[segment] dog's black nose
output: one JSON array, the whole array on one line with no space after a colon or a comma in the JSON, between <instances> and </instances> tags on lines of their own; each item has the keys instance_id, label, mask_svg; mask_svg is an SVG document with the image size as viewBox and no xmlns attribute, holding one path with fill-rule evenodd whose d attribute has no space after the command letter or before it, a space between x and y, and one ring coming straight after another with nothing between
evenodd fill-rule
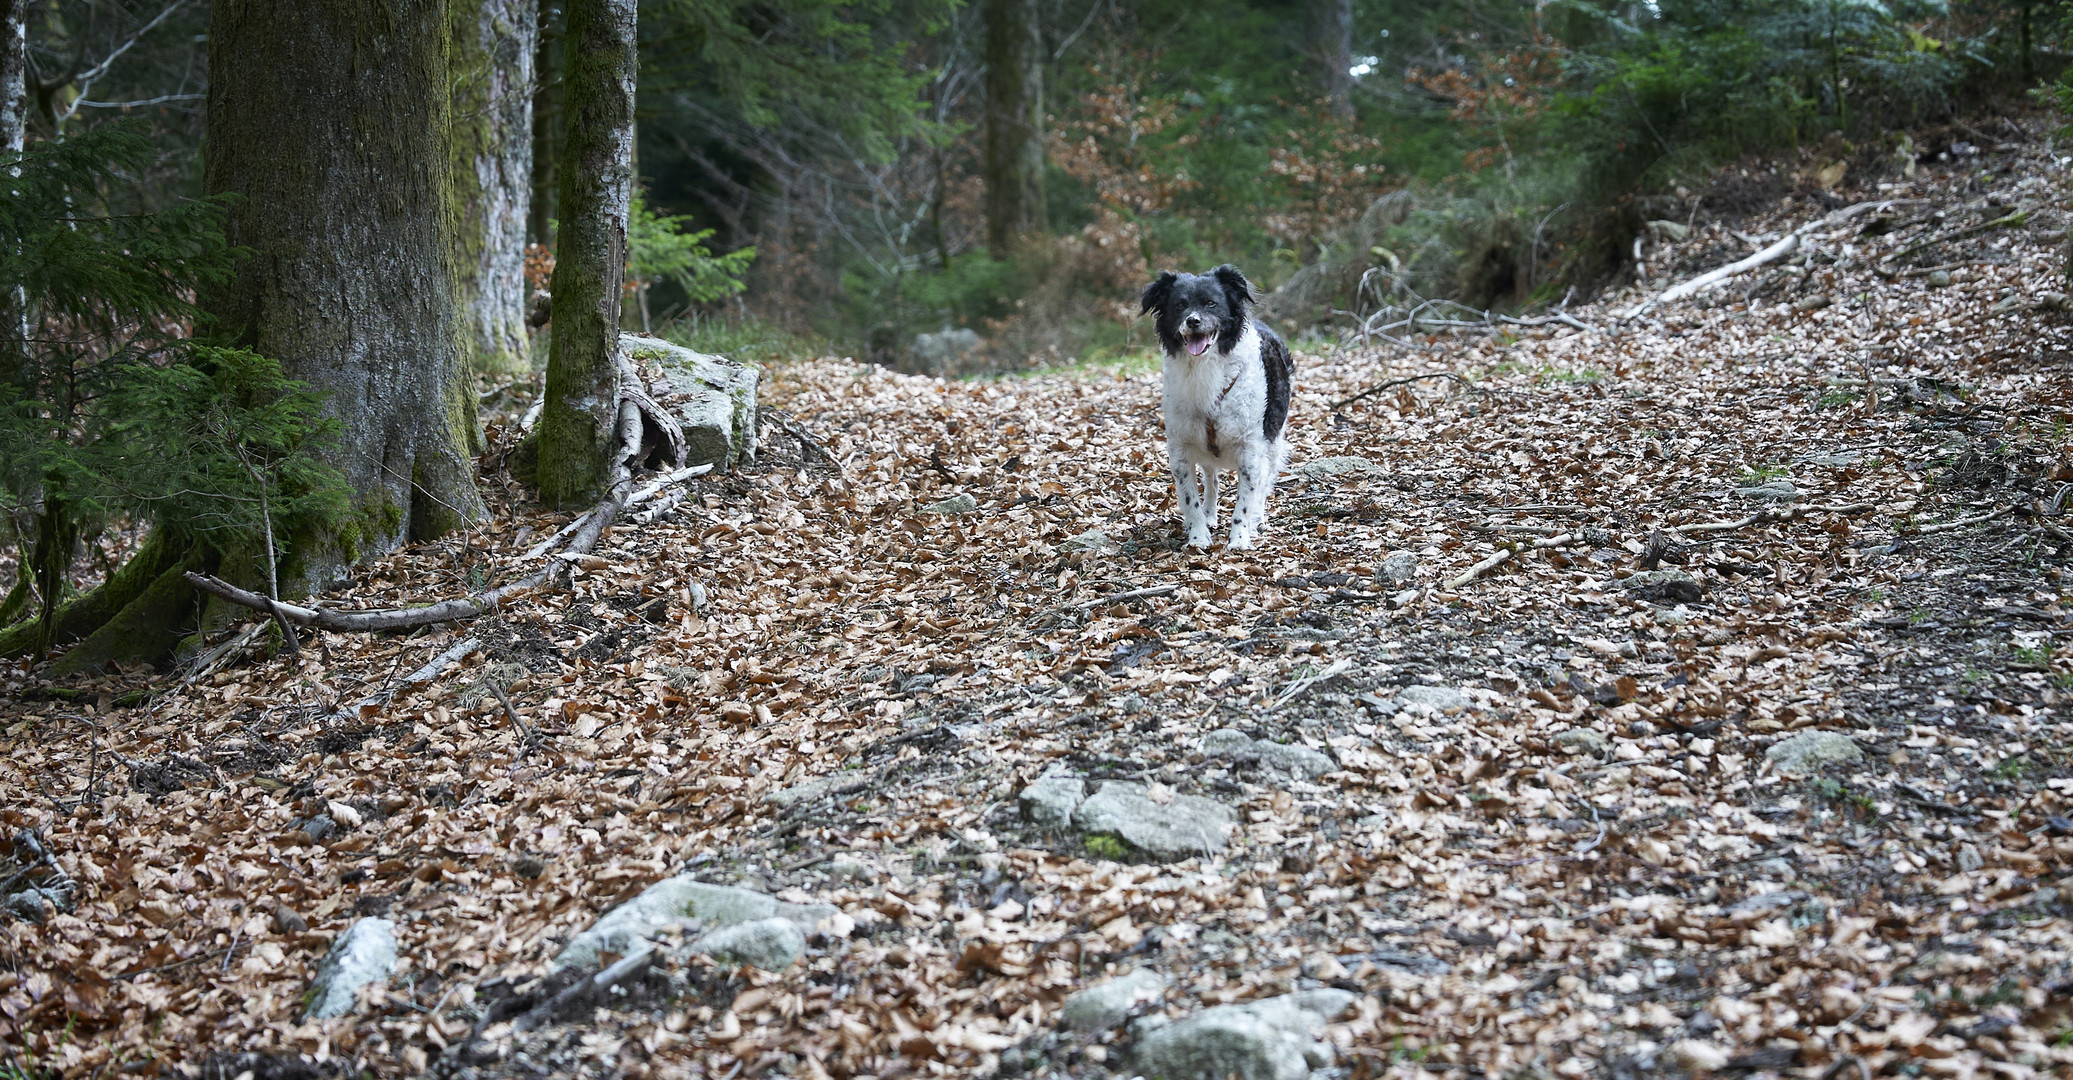
<instances>
[{"instance_id":1,"label":"dog's black nose","mask_svg":"<svg viewBox=\"0 0 2073 1080\"><path fill-rule=\"evenodd\" d=\"M1184 319L1184 325L1191 329L1199 327L1203 321L1201 316L1196 313L1190 313Z\"/></svg>"}]
</instances>

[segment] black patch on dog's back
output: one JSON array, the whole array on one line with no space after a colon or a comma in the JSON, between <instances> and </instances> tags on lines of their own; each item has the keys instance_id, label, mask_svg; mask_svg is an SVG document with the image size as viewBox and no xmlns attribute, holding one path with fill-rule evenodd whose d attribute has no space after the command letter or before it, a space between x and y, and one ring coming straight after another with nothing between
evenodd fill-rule
<instances>
[{"instance_id":1,"label":"black patch on dog's back","mask_svg":"<svg viewBox=\"0 0 2073 1080\"><path fill-rule=\"evenodd\" d=\"M1276 333L1255 318L1251 320L1260 337L1260 352L1265 374L1267 389L1262 428L1265 437L1272 440L1280 436L1290 409L1292 397L1293 359L1290 350Z\"/></svg>"}]
</instances>

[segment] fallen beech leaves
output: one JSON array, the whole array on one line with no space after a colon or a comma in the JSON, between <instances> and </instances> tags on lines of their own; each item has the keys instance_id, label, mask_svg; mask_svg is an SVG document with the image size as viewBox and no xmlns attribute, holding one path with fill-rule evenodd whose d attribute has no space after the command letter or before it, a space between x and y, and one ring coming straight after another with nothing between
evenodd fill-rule
<instances>
[{"instance_id":1,"label":"fallen beech leaves","mask_svg":"<svg viewBox=\"0 0 2073 1080\"><path fill-rule=\"evenodd\" d=\"M40 830L78 891L76 908L0 938L0 1028L42 1067L85 1075L143 1057L195 1068L218 1052L344 1057L381 1076L418 1073L445 1054L526 1052L558 1073L885 1076L1047 1066L1097 1075L1127 1047L1051 1036L1065 996L1131 964L1167 972L1171 1013L1334 983L1364 997L1328 1034L1354 1075L1706 1067L2018 1076L2063 1071L2073 786L2064 757L2068 620L2051 485L2073 479L2063 328L2034 312L1992 313L2002 288L2028 288L2052 263L2043 240L2000 229L1938 250L1974 257L1972 278L1945 290L1873 273L1879 252L1813 239L1811 261L1724 286L1725 306L1671 308L1619 335L1532 326L1519 338L1432 339L1420 355L1305 354L1299 369L1294 462L1363 457L1371 466L1287 480L1259 550L1180 551L1158 433L1157 376L1139 369L948 385L830 359L773 369L768 395L826 456L775 440L752 471L697 480L669 514L617 527L572 568L572 589L523 597L493 617L408 638L326 635L296 658L244 659L138 709L110 709L116 679L52 701L11 683L0 820ZM678 968L687 996L534 1037L476 1023L495 996L539 973L565 939L654 880L685 870L843 909L804 962L781 974ZM1014 795L1050 768L1228 803L1241 821L1224 855L1161 866L1110 861L1121 849L1023 824ZM504 520L364 569L334 605L365 608L465 596L568 522ZM304 1025L298 1000L330 936L371 913L396 920L404 966L360 1015ZM1808 731L1847 735L1862 759L1801 777L1771 754ZM1651 603L1623 587L1648 552L1689 574L1699 602ZM1325 753L1337 770L1305 779L1274 771L1258 740ZM1673 278L1722 262L1711 227L1660 255ZM1328 407L1435 362L1475 374L1478 395L1432 379ZM2049 203L2038 159L1986 182ZM1941 177L1907 192L1962 210L1969 178ZM1782 234L1816 213L1799 200L1742 228ZM1200 738L1238 727L1251 751L1204 755ZM1410 579L1379 576L1393 552L1416 556ZM926 515L921 508L963 494L974 512ZM429 682L405 676L458 651Z\"/></svg>"}]
</instances>

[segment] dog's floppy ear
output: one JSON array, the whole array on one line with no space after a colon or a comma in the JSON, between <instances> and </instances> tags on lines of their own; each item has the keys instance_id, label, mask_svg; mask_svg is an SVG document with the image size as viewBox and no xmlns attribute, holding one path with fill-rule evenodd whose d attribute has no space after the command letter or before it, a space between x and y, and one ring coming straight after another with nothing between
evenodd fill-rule
<instances>
[{"instance_id":1,"label":"dog's floppy ear","mask_svg":"<svg viewBox=\"0 0 2073 1080\"><path fill-rule=\"evenodd\" d=\"M1257 303L1260 298L1253 286L1238 268L1230 264L1225 264L1216 268L1212 274L1225 290L1234 308L1245 302Z\"/></svg>"},{"instance_id":2,"label":"dog's floppy ear","mask_svg":"<svg viewBox=\"0 0 2073 1080\"><path fill-rule=\"evenodd\" d=\"M1177 279L1176 273L1169 271L1163 273L1143 290L1141 300L1141 314L1149 314L1161 308L1167 303Z\"/></svg>"}]
</instances>

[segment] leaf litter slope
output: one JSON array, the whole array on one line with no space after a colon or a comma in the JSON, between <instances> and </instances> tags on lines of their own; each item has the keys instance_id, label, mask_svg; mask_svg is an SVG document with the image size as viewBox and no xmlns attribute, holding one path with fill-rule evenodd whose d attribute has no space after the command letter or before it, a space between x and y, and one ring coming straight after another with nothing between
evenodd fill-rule
<instances>
[{"instance_id":1,"label":"leaf litter slope","mask_svg":"<svg viewBox=\"0 0 2073 1080\"><path fill-rule=\"evenodd\" d=\"M1354 1073L1831 1068L2016 1076L2067 1072L2069 793L2065 482L2073 479L2065 325L2023 304L2048 286L2057 189L2018 188L2047 165L2011 150L2005 169L1928 176L1891 194L1928 199L1956 225L2022 202L2034 228L1975 235L1932 256L1964 262L1948 289L1869 267L1943 222L1815 240L1830 259L1730 283L1713 302L1613 328L1630 295L1576 313L1599 330L1433 339L1413 353L1341 351L1301 365L1294 469L1257 551L1178 551L1151 375L1082 373L952 385L830 360L776 369L771 393L843 466L776 444L750 472L696 481L693 500L659 522L616 530L563 593L527 598L493 619L408 638L326 638L321 651L246 663L133 710L111 710L113 681L75 701L11 692L6 823L49 844L76 910L6 927L0 1027L37 1065L76 1075L147 1059L193 1066L271 1052L380 1072L876 1075L1124 1069L1126 1034L1054 1035L1064 996L1134 965L1168 973L1167 1013L1332 984L1362 995L1328 1035ZM492 1010L541 973L561 942L650 882L680 871L841 906L845 916L787 973L676 970L678 996L519 1036ZM1163 865L1021 821L1015 793L1053 767L1231 804L1242 822L1222 855ZM300 995L328 939L368 913L396 920L404 967L355 1017L302 1024ZM415 551L363 572L341 605L437 599L468 587L458 544ZM1253 754L1203 756L1199 737L1221 727L1328 753L1337 771L1297 780ZM1814 730L1850 738L1861 759L1801 777L1769 762L1768 749ZM1716 265L1743 242L1716 226L1654 256L1657 277ZM503 573L554 521L500 520L470 540ZM1474 390L1430 381L1329 410L1376 381L1443 368L1474 376ZM1742 227L1762 243L1819 212L1805 195ZM400 678L470 636L481 646L426 684ZM1505 548L1567 534L1454 589L1446 584ZM1687 572L1684 584L1630 588L1647 566ZM1414 579L1377 578L1394 552L1417 556ZM921 508L963 493L978 509L946 517ZM7 874L43 881L19 840Z\"/></svg>"}]
</instances>

